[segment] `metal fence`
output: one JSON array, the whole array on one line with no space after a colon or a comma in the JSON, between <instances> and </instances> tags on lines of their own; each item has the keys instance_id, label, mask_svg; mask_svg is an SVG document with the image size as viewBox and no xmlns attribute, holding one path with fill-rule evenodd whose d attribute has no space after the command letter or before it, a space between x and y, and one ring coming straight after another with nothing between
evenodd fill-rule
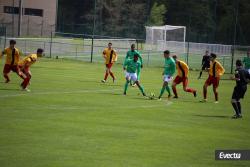
<instances>
[{"instance_id":1,"label":"metal fence","mask_svg":"<svg viewBox=\"0 0 250 167\"><path fill-rule=\"evenodd\" d=\"M50 38L10 38L0 34L0 50L8 45L10 39L15 39L17 42L17 46L21 51L23 55L35 52L37 48L43 48L45 52L45 57L55 58L74 59L79 61L98 62L103 62L102 53L103 49L107 46L108 42L112 42L114 48L118 54L118 63L123 63L127 51L129 50L132 43L135 43L137 48L141 52L144 62L144 66L149 67L163 67L163 51L147 50L144 47L144 41L134 39L114 37L97 36L93 36L85 34L75 34L55 33L51 33ZM202 57L206 49L202 46L200 50L189 48L191 49L186 48L190 52L186 53L178 54L179 58L187 62L188 62L190 69L200 69ZM217 55L219 60L225 68L227 73L230 73L232 68L232 53L222 55ZM236 46L234 49L234 54L233 63L236 59L240 59L245 56L246 52L249 48L245 46ZM199 45L203 46L206 44L193 44L194 45ZM187 48L190 45L186 44ZM171 48L168 49L171 51Z\"/></svg>"}]
</instances>

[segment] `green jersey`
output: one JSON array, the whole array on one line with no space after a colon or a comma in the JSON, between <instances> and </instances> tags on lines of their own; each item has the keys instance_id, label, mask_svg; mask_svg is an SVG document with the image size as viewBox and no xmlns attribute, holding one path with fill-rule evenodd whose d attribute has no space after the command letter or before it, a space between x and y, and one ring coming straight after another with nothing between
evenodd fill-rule
<instances>
[{"instance_id":1,"label":"green jersey","mask_svg":"<svg viewBox=\"0 0 250 167\"><path fill-rule=\"evenodd\" d=\"M129 73L136 73L136 70L139 70L141 67L141 63L139 61L135 62L134 60L128 59L126 60L125 61L123 67L127 69L125 70Z\"/></svg>"},{"instance_id":2,"label":"green jersey","mask_svg":"<svg viewBox=\"0 0 250 167\"><path fill-rule=\"evenodd\" d=\"M173 74L174 74L176 70L176 66L175 62L173 58L169 57L170 58L165 58L164 75L168 75L173 76Z\"/></svg>"},{"instance_id":3,"label":"green jersey","mask_svg":"<svg viewBox=\"0 0 250 167\"><path fill-rule=\"evenodd\" d=\"M138 56L141 63L142 65L143 63L143 62L140 52L139 52L135 50L134 51L130 50L131 51L128 51L126 56L126 60L129 59L133 59L135 54L136 54L140 55Z\"/></svg>"},{"instance_id":4,"label":"green jersey","mask_svg":"<svg viewBox=\"0 0 250 167\"><path fill-rule=\"evenodd\" d=\"M244 57L243 61L245 68L246 69L250 69L250 57Z\"/></svg>"}]
</instances>

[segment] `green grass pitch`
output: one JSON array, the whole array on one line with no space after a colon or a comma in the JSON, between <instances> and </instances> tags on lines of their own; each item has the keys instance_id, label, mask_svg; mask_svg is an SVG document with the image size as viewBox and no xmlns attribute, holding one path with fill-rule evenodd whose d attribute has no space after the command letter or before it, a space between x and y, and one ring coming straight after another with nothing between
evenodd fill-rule
<instances>
[{"instance_id":1,"label":"green grass pitch","mask_svg":"<svg viewBox=\"0 0 250 167\"><path fill-rule=\"evenodd\" d=\"M230 103L231 95L235 82L227 80L222 80L219 89L219 104L215 104L211 86L208 95L209 100L206 104L198 102L202 97L202 86L208 74L203 74L203 79L197 80L198 72L190 72L190 86L198 89L198 97L194 98L191 94L183 92L181 85L177 86L180 98L168 101L165 95L162 101L148 100L140 95L138 88L129 87L127 96L122 95L125 80L121 65L115 65L113 69L118 81L113 84L110 78L106 84L100 83L104 73L104 65L100 63L88 63L58 59L47 59L43 58L31 68L33 74L30 87L31 92L24 92L20 90L19 85L21 81L14 73L10 74L11 82L7 84L3 83L3 78L0 84L0 167L7 167L141 167L180 167L185 166L189 167L224 166L250 166L250 161L214 161L215 149L250 149L250 95L249 90L242 101L243 111L243 119L232 120L233 110ZM147 93L153 92L158 96L162 83L161 68L146 68L142 69L141 82ZM1 70L4 65L1 63Z\"/></svg>"}]
</instances>

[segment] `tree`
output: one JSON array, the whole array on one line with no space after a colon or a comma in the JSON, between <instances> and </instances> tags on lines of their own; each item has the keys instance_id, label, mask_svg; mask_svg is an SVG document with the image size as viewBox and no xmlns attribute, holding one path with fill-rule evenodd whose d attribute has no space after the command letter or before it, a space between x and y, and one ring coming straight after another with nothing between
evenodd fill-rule
<instances>
[{"instance_id":1,"label":"tree","mask_svg":"<svg viewBox=\"0 0 250 167\"><path fill-rule=\"evenodd\" d=\"M165 21L165 15L167 11L167 10L164 4L159 4L156 2L155 1L151 9L150 16L148 21L148 25L153 25L157 26L164 25Z\"/></svg>"},{"instance_id":2,"label":"tree","mask_svg":"<svg viewBox=\"0 0 250 167\"><path fill-rule=\"evenodd\" d=\"M250 22L248 21L250 17L250 0L94 0L76 0L72 1L66 0L58 0L58 26L56 30L66 32L92 34L94 15L96 19L95 35L103 35L136 38L145 38L145 25L163 25L165 24L181 26L182 25L187 27L188 36L189 36L188 40L196 42L217 43L232 44L233 40L235 18L236 4L239 4L237 30L237 44L244 44L246 45L250 43ZM94 2L96 2L96 11L94 11Z\"/></svg>"}]
</instances>

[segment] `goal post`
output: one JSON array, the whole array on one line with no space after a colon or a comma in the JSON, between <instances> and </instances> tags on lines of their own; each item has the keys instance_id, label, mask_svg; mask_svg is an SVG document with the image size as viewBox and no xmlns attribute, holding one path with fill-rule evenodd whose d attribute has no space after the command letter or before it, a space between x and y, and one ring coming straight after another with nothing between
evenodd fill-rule
<instances>
[{"instance_id":1,"label":"goal post","mask_svg":"<svg viewBox=\"0 0 250 167\"><path fill-rule=\"evenodd\" d=\"M177 52L175 53L181 54L186 53L185 47L186 35L186 27L184 26L177 26L169 25L166 25L162 26L146 26L146 48L149 50L153 50L162 51L168 49L172 52Z\"/></svg>"}]
</instances>

